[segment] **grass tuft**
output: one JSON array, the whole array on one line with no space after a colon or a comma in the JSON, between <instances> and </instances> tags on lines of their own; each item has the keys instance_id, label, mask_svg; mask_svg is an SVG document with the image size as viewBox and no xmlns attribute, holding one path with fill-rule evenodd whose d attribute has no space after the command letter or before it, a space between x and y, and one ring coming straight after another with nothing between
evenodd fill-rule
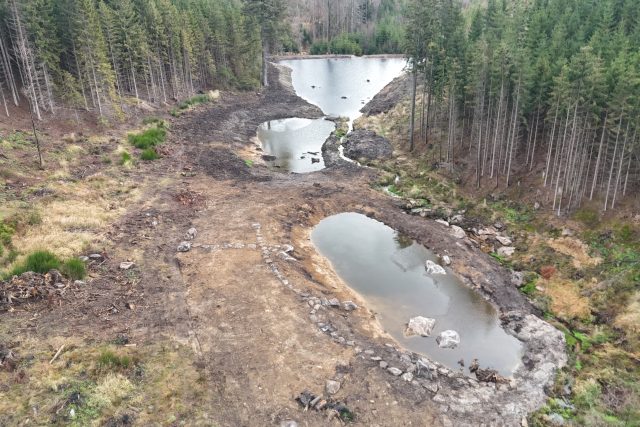
<instances>
[{"instance_id":1,"label":"grass tuft","mask_svg":"<svg viewBox=\"0 0 640 427\"><path fill-rule=\"evenodd\" d=\"M72 280L79 280L83 279L86 275L86 267L84 262L77 258L73 258L64 262L60 268L61 272L68 278Z\"/></svg>"},{"instance_id":2,"label":"grass tuft","mask_svg":"<svg viewBox=\"0 0 640 427\"><path fill-rule=\"evenodd\" d=\"M123 166L128 164L132 162L132 156L127 151L123 151L121 154L121 158L120 159L119 164Z\"/></svg>"},{"instance_id":3,"label":"grass tuft","mask_svg":"<svg viewBox=\"0 0 640 427\"><path fill-rule=\"evenodd\" d=\"M154 127L146 130L146 131L136 134L129 134L128 139L131 144L135 147L141 149L146 149L154 147L164 141L166 137L166 130L163 128Z\"/></svg>"},{"instance_id":4,"label":"grass tuft","mask_svg":"<svg viewBox=\"0 0 640 427\"><path fill-rule=\"evenodd\" d=\"M151 161L155 160L159 158L159 156L157 152L154 148L148 148L143 150L140 156L141 159L145 161Z\"/></svg>"},{"instance_id":5,"label":"grass tuft","mask_svg":"<svg viewBox=\"0 0 640 427\"><path fill-rule=\"evenodd\" d=\"M126 355L120 356L110 350L104 350L100 355L98 359L98 367L115 370L122 369L127 369L131 366L132 362L131 358Z\"/></svg>"},{"instance_id":6,"label":"grass tuft","mask_svg":"<svg viewBox=\"0 0 640 427\"><path fill-rule=\"evenodd\" d=\"M36 251L29 255L23 262L12 269L8 275L10 277L30 271L43 274L52 269L59 269L61 265L61 261L52 253L48 251Z\"/></svg>"}]
</instances>

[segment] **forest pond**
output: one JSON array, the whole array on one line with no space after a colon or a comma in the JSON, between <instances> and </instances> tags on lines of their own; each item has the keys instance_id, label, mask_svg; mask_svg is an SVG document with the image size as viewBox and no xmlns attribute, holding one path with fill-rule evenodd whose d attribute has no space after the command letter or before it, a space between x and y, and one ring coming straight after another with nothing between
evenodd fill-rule
<instances>
[{"instance_id":1,"label":"forest pond","mask_svg":"<svg viewBox=\"0 0 640 427\"><path fill-rule=\"evenodd\" d=\"M347 58L321 58L284 60L279 63L292 68L292 81L296 93L305 100L320 107L326 115L348 117L351 122L360 115L359 109L403 71L406 61L401 58L384 58L351 57ZM333 123L323 120L311 120L292 118L262 123L258 129L258 138L265 153L277 158L267 163L284 171L301 173L319 170L324 168L321 152L321 147L334 129Z\"/></svg>"},{"instance_id":2,"label":"forest pond","mask_svg":"<svg viewBox=\"0 0 640 427\"><path fill-rule=\"evenodd\" d=\"M360 214L352 213L343 213L323 219L312 231L312 242L321 254L329 260L337 274L367 302L368 308L375 312L382 326L396 341L409 350L422 354L455 370L461 368L457 361L464 360L466 373L472 359L477 358L481 366L495 369L505 376L511 375L520 364L522 353L522 343L502 329L497 311L478 294L460 282L448 268L446 275L431 275L426 273L425 260L437 261L437 257L423 246L402 236L384 224ZM406 324L414 315L437 319L431 337L405 336ZM455 348L439 348L435 338L444 330L456 330L460 337L460 344Z\"/></svg>"}]
</instances>

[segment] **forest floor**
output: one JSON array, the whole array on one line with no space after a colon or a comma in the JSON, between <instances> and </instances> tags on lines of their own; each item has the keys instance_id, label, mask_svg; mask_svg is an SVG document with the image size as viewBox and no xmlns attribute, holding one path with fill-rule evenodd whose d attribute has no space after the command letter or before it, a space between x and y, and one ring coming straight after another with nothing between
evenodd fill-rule
<instances>
[{"instance_id":1,"label":"forest floor","mask_svg":"<svg viewBox=\"0 0 640 427\"><path fill-rule=\"evenodd\" d=\"M511 273L470 239L458 240L446 226L404 211L406 200L389 197L377 185L389 177L376 169L341 165L310 174L284 174L267 168L254 138L257 126L264 121L288 117L319 117L319 110L295 96L285 73L279 70L279 80L262 94L223 92L217 101L194 108L177 117L166 116L170 137L158 150L161 159L149 162L136 160L139 153L126 143L126 134L144 127L140 124L81 138L50 134L45 172L36 168L27 134L6 128L2 148L2 220L13 224L10 245L18 259L2 258L6 264L17 263L34 249L49 249L62 258L96 254L88 263L89 275L84 281L67 284L64 291L48 297L0 307L0 424L151 425L286 425L290 419L307 426L353 423L366 426L520 424L524 415L544 403L541 385L482 383L441 367L425 376L416 357L395 345L360 298L346 287L310 244L310 231L323 217L342 212L360 212L381 221L426 245L437 254L450 253L455 271L504 313L519 313L518 327L529 331L535 315L542 313L513 285ZM565 343L555 340L555 347L531 349L533 366L551 356L561 366ZM323 397L328 403L321 411L303 407L296 399L304 390ZM325 303L332 299L355 301L359 308L352 311ZM380 367L380 361L411 375L395 376ZM176 250L185 239L192 245L185 253ZM133 160L125 160L124 151L133 153ZM121 268L121 262L133 262L133 267ZM540 321L537 330L547 331Z\"/></svg>"}]
</instances>

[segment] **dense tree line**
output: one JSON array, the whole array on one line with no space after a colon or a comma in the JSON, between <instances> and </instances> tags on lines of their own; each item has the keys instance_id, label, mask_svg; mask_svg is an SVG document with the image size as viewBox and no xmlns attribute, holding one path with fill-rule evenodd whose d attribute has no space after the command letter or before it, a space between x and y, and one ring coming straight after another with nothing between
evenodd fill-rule
<instances>
[{"instance_id":1,"label":"dense tree line","mask_svg":"<svg viewBox=\"0 0 640 427\"><path fill-rule=\"evenodd\" d=\"M288 0L288 7L292 30L289 43L285 43L286 50L295 51L305 50L313 54L324 54L328 53L351 54L402 53L402 11L406 2L405 0Z\"/></svg>"},{"instance_id":2,"label":"dense tree line","mask_svg":"<svg viewBox=\"0 0 640 427\"><path fill-rule=\"evenodd\" d=\"M411 0L408 11L405 48L414 72L414 82L425 81L421 89L414 90L411 140L412 148L418 138L430 145L435 129L443 130L436 153L452 169L457 156L473 159L477 185L512 185L514 173L534 171L541 173L541 183L552 191L552 207L559 213L579 206L586 199L601 196L604 210L610 209L639 182L640 68L640 4L637 0L488 0L485 5L464 11L459 0Z\"/></svg>"},{"instance_id":3,"label":"dense tree line","mask_svg":"<svg viewBox=\"0 0 640 427\"><path fill-rule=\"evenodd\" d=\"M91 110L103 117L122 115L122 106L128 99L164 102L190 96L199 90L218 85L249 87L259 84L261 39L270 35L268 26L260 26L260 17L249 13L253 3L269 3L262 0L248 0L244 4L236 0L0 0L0 100L3 112L9 115L11 103L17 106L28 101L35 116L39 118L62 107Z\"/></svg>"}]
</instances>

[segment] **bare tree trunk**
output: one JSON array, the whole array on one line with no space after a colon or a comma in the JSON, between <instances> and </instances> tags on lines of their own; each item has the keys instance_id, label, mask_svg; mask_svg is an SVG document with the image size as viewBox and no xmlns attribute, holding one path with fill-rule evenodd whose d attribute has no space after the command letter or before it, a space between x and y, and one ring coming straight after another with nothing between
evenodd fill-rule
<instances>
[{"instance_id":1,"label":"bare tree trunk","mask_svg":"<svg viewBox=\"0 0 640 427\"><path fill-rule=\"evenodd\" d=\"M614 148L614 152L612 157L610 170L605 198L604 211L606 211L608 203L610 191L611 183L613 175L616 159L618 145L621 128L622 122L622 113L621 115L619 125L616 135L615 143ZM626 136L625 138L625 144L626 142Z\"/></svg>"},{"instance_id":2,"label":"bare tree trunk","mask_svg":"<svg viewBox=\"0 0 640 427\"><path fill-rule=\"evenodd\" d=\"M415 118L416 102L417 80L417 58L414 58L413 71L412 96L411 116L410 129L410 145L409 150L413 152L414 146L414 134Z\"/></svg>"},{"instance_id":3,"label":"bare tree trunk","mask_svg":"<svg viewBox=\"0 0 640 427\"><path fill-rule=\"evenodd\" d=\"M605 116L599 148L595 166L594 170L594 174L593 181L590 193L589 200L592 200L597 181L598 174L598 170L600 163L606 132L606 126L608 115L608 111Z\"/></svg>"},{"instance_id":4,"label":"bare tree trunk","mask_svg":"<svg viewBox=\"0 0 640 427\"><path fill-rule=\"evenodd\" d=\"M620 161L615 184L613 197L611 207L614 208L618 189L620 183L621 173L623 168L625 149L626 149L627 141L629 126L629 121L625 133L625 137L622 150L621 151ZM635 139L635 134L634 137Z\"/></svg>"}]
</instances>

